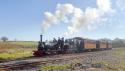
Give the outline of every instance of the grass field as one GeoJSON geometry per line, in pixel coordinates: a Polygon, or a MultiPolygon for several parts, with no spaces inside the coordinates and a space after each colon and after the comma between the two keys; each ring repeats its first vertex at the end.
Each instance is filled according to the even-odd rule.
{"type": "Polygon", "coordinates": [[[31,46],[29,47],[37,45],[37,42],[33,41],[20,41],[16,42],[10,41],[12,42],[8,42],[16,45],[29,46],[31,46]]]}
{"type": "Polygon", "coordinates": [[[28,57],[32,56],[32,51],[35,50],[36,50],[37,42],[33,42],[29,41],[28,43],[28,41],[24,41],[14,42],[10,41],[12,42],[0,42],[0,58],[1,62],[3,60],[10,60],[17,59],[21,58],[28,57]]]}
{"type": "Polygon", "coordinates": [[[121,48],[117,48],[116,47],[117,51],[114,51],[114,55],[115,54],[118,56],[124,56],[125,54],[125,47],[121,48]]]}
{"type": "Polygon", "coordinates": [[[116,58],[113,58],[113,59],[116,59],[115,61],[103,61],[102,64],[105,65],[105,71],[125,71],[125,47],[122,48],[116,48],[112,51],[113,55],[115,55],[116,58]],[[117,59],[116,59],[117,58],[117,59]]]}
{"type": "Polygon", "coordinates": [[[106,71],[124,71],[125,69],[125,60],[122,60],[115,62],[104,61],[100,64],[103,64],[105,66],[104,69],[106,71]]]}

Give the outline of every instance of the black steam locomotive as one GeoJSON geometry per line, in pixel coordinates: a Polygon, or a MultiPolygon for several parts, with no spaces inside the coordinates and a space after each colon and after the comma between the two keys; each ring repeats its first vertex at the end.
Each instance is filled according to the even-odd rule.
{"type": "Polygon", "coordinates": [[[58,38],[58,40],[54,39],[53,40],[52,42],[48,43],[42,41],[42,35],[40,35],[41,40],[39,42],[38,46],[37,51],[34,51],[33,55],[36,56],[43,56],[48,55],[59,54],[74,53],[78,53],[86,51],[101,50],[111,49],[112,48],[111,43],[110,43],[106,41],[97,41],[88,39],[84,39],[80,37],[70,38],[72,39],[65,39],[64,41],[64,38],[58,38]]]}

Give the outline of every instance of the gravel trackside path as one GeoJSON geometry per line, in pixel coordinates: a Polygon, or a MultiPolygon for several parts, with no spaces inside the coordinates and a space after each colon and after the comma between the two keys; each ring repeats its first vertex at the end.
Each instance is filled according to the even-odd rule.
{"type": "Polygon", "coordinates": [[[125,71],[125,67],[123,65],[125,64],[122,64],[124,62],[125,58],[125,48],[114,48],[116,49],[101,51],[87,52],[83,53],[71,54],[57,55],[45,57],[44,58],[42,57],[28,59],[20,60],[11,61],[2,63],[0,63],[0,69],[4,71],[16,71],[20,70],[25,71],[125,71]],[[119,66],[120,66],[121,65],[121,67],[116,67],[119,66]],[[118,65],[119,63],[120,65],[118,65]]]}

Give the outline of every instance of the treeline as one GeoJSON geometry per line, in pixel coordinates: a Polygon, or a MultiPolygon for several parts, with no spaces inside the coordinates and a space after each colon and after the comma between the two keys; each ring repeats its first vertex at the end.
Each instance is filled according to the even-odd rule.
{"type": "Polygon", "coordinates": [[[0,41],[6,42],[7,40],[8,42],[8,38],[4,36],[2,37],[0,37],[0,41]]]}
{"type": "Polygon", "coordinates": [[[111,43],[113,48],[121,47],[125,47],[125,39],[116,38],[113,40],[108,39],[104,38],[106,39],[101,39],[99,40],[106,41],[107,41],[111,43]]]}
{"type": "MultiPolygon", "coordinates": [[[[121,47],[125,47],[125,39],[123,39],[117,38],[113,40],[105,38],[103,39],[98,39],[102,41],[106,41],[111,42],[113,48],[121,47]]],[[[0,40],[4,42],[8,41],[8,37],[2,36],[4,37],[0,37],[0,40]]],[[[15,39],[15,41],[16,41],[16,40],[15,39]]],[[[29,41],[28,40],[28,42],[29,42],[29,41]]]]}
{"type": "Polygon", "coordinates": [[[121,39],[117,38],[113,40],[112,41],[112,45],[114,48],[119,47],[125,47],[125,39],[121,39]]]}

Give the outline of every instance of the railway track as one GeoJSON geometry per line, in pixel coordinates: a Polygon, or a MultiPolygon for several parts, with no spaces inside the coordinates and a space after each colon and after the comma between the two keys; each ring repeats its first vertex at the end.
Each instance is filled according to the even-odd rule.
{"type": "Polygon", "coordinates": [[[63,61],[67,61],[75,59],[80,59],[81,57],[81,59],[85,58],[89,56],[91,57],[93,53],[98,55],[99,53],[100,55],[100,52],[102,53],[104,51],[97,51],[99,52],[89,52],[83,53],[71,54],[57,55],[49,57],[43,58],[36,58],[21,60],[10,61],[8,62],[0,63],[0,71],[9,71],[15,69],[17,69],[23,67],[35,65],[44,64],[58,62],[63,61]]]}

